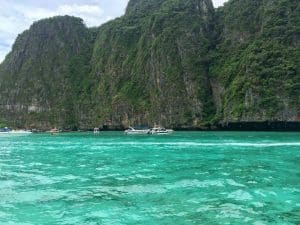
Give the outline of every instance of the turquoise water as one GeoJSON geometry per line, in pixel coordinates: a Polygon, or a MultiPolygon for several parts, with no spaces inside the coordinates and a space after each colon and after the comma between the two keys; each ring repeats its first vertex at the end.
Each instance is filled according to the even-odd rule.
{"type": "Polygon", "coordinates": [[[96,136],[89,133],[63,134],[56,136],[45,134],[35,134],[24,137],[0,137],[0,225],[50,225],[54,224],[77,225],[160,224],[164,225],[189,224],[252,224],[256,225],[271,224],[300,224],[300,133],[186,132],[177,132],[168,136],[127,136],[120,132],[107,132],[96,136]]]}

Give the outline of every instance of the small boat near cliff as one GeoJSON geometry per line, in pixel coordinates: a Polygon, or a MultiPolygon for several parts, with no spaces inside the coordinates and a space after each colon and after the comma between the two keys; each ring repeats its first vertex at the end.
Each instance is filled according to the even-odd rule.
{"type": "Polygon", "coordinates": [[[125,134],[130,134],[128,135],[135,134],[148,134],[150,130],[151,129],[145,128],[139,128],[129,127],[129,128],[125,130],[125,134]]]}
{"type": "Polygon", "coordinates": [[[173,130],[171,129],[166,129],[162,127],[154,127],[150,129],[148,128],[139,128],[129,127],[126,131],[125,129],[125,134],[169,134],[173,132],[173,130]]]}
{"type": "Polygon", "coordinates": [[[155,128],[151,128],[149,131],[149,134],[169,134],[175,131],[171,129],[166,129],[162,127],[153,127],[155,128]]]}
{"type": "Polygon", "coordinates": [[[22,136],[32,134],[32,132],[27,130],[12,130],[6,127],[1,129],[0,130],[0,137],[11,136],[22,136]]]}
{"type": "Polygon", "coordinates": [[[55,135],[60,133],[60,130],[56,128],[54,128],[49,131],[49,132],[51,135],[55,135]]]}

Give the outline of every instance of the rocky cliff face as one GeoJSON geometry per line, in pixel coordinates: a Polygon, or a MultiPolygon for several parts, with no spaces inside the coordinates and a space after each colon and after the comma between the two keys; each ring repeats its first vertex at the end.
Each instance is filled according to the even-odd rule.
{"type": "Polygon", "coordinates": [[[300,104],[299,69],[300,5],[297,0],[242,0],[231,0],[224,6],[215,11],[210,0],[130,0],[124,16],[103,25],[97,29],[87,29],[79,18],[67,17],[57,17],[39,21],[18,37],[11,52],[0,66],[0,118],[15,126],[47,127],[56,126],[70,129],[77,128],[88,128],[104,124],[116,127],[138,124],[160,124],[171,127],[200,127],[210,123],[237,121],[299,120],[300,104]]]}
{"type": "Polygon", "coordinates": [[[251,1],[231,0],[223,7],[217,10],[219,39],[216,44],[216,49],[213,56],[210,68],[210,74],[217,83],[214,84],[214,95],[218,100],[218,117],[225,121],[291,121],[295,120],[299,117],[300,105],[300,69],[300,52],[299,43],[300,11],[300,2],[293,0],[281,0],[251,1]]]}
{"type": "Polygon", "coordinates": [[[56,126],[76,126],[75,120],[77,115],[75,100],[79,95],[81,83],[89,70],[89,59],[91,56],[92,40],[88,30],[83,24],[81,19],[65,16],[67,17],[57,17],[40,21],[32,25],[30,29],[19,35],[10,54],[6,58],[0,68],[0,95],[1,117],[3,117],[15,126],[30,126],[35,127],[56,126]]]}
{"type": "Polygon", "coordinates": [[[207,55],[211,46],[210,37],[213,27],[213,7],[210,1],[190,1],[149,1],[145,3],[141,1],[133,1],[129,3],[126,15],[101,27],[94,49],[92,62],[94,79],[96,79],[97,89],[95,96],[98,101],[99,122],[110,121],[114,123],[127,125],[139,123],[160,124],[171,126],[197,125],[202,121],[209,120],[214,113],[214,106],[211,98],[211,88],[209,80],[207,55]],[[155,3],[151,8],[145,6],[155,3]],[[138,16],[142,10],[143,17],[138,16]]]}

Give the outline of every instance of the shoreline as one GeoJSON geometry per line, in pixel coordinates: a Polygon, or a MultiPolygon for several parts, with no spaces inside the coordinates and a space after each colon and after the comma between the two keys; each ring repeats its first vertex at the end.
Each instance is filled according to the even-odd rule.
{"type": "MultiPolygon", "coordinates": [[[[222,131],[251,132],[300,132],[300,122],[271,122],[265,121],[267,122],[238,122],[220,123],[216,125],[210,125],[198,127],[192,126],[178,126],[170,127],[172,129],[175,131],[204,131],[211,132],[218,131],[222,132],[222,131]]],[[[111,131],[124,131],[127,127],[119,126],[110,126],[104,125],[106,126],[100,126],[99,129],[100,132],[111,131]]],[[[72,129],[60,128],[61,132],[92,132],[94,128],[78,129],[72,129]]],[[[50,129],[30,129],[34,132],[38,133],[49,132],[50,129]]]]}

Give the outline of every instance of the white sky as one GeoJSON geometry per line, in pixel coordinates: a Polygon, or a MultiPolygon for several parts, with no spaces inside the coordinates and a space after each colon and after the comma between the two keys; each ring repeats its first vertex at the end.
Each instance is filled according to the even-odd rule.
{"type": "MultiPolygon", "coordinates": [[[[11,49],[13,43],[18,34],[29,28],[32,23],[43,18],[46,18],[58,15],[70,15],[82,18],[89,27],[94,26],[98,26],[109,20],[117,17],[123,15],[127,4],[129,0],[45,0],[0,0],[0,63],[4,60],[5,56],[11,49]]],[[[221,5],[228,0],[213,0],[215,8],[221,5]]]]}

